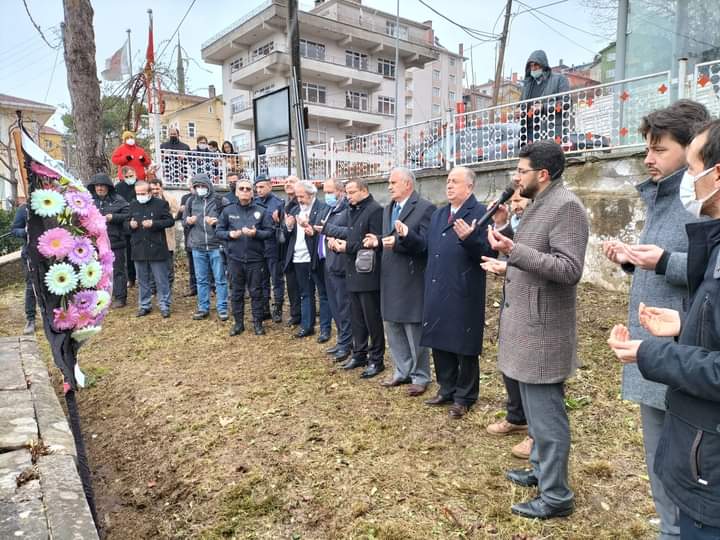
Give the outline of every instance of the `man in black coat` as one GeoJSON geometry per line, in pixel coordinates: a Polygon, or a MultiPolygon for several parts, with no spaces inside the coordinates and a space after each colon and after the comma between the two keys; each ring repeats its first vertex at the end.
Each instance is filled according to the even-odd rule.
{"type": "Polygon", "coordinates": [[[378,236],[382,235],[382,208],[371,195],[366,181],[359,179],[352,179],[346,183],[346,192],[350,206],[348,212],[348,231],[346,240],[335,240],[336,250],[346,253],[346,266],[347,286],[351,301],[351,322],[353,338],[353,356],[342,368],[351,369],[367,366],[360,377],[367,378],[374,377],[384,370],[384,358],[385,346],[383,325],[380,304],[380,253],[376,247],[374,264],[370,272],[358,272],[356,266],[357,253],[363,249],[363,242],[368,233],[378,236]]]}
{"type": "MultiPolygon", "coordinates": [[[[120,177],[115,186],[115,192],[123,198],[126,202],[130,203],[135,200],[135,192],[134,187],[137,181],[135,170],[131,167],[122,167],[120,177]]],[[[126,253],[125,257],[127,268],[128,285],[131,287],[135,285],[136,281],[136,274],[131,251],[131,244],[129,240],[129,235],[126,235],[126,253]]]]}
{"type": "Polygon", "coordinates": [[[317,189],[311,181],[300,181],[295,184],[295,194],[299,205],[297,211],[287,216],[285,225],[289,233],[285,263],[285,272],[292,268],[296,277],[300,294],[301,310],[301,329],[295,334],[295,338],[303,338],[314,334],[314,326],[316,317],[315,292],[317,288],[320,311],[320,333],[317,341],[322,344],[329,340],[331,329],[331,318],[324,280],[324,244],[318,242],[320,236],[313,227],[319,224],[327,213],[327,206],[316,198],[317,189]]]}
{"type": "Polygon", "coordinates": [[[388,186],[392,201],[383,211],[382,239],[368,233],[364,242],[365,247],[373,248],[382,247],[381,278],[381,311],[388,342],[395,366],[393,376],[381,383],[385,388],[408,384],[408,394],[412,397],[422,395],[430,382],[429,350],[421,345],[424,286],[424,277],[427,258],[425,240],[432,215],[436,208],[432,203],[420,197],[415,190],[415,176],[409,169],[396,168],[391,171],[388,186]],[[409,236],[416,237],[416,241],[406,245],[405,240],[409,236]]]}
{"type": "Polygon", "coordinates": [[[267,269],[265,263],[265,242],[272,234],[272,221],[265,208],[253,201],[253,186],[249,179],[238,179],[236,183],[236,196],[238,202],[227,205],[221,212],[216,229],[217,236],[226,242],[230,276],[232,283],[232,306],[235,323],[229,335],[234,336],[244,332],[244,301],[246,285],[249,291],[255,335],[264,335],[263,322],[263,284],[266,278],[267,269]]]}
{"type": "Polygon", "coordinates": [[[167,263],[169,252],[165,232],[166,228],[173,226],[174,220],[167,202],[151,196],[149,183],[142,181],[135,183],[136,199],[129,204],[128,220],[124,224],[127,232],[129,232],[133,259],[135,265],[139,288],[139,304],[138,317],[147,316],[151,311],[152,296],[149,276],[153,276],[156,286],[158,302],[163,318],[170,317],[171,293],[167,263]]]}
{"type": "MultiPolygon", "coordinates": [[[[452,418],[462,418],[479,397],[479,355],[482,350],[485,298],[485,271],[480,267],[481,257],[495,255],[488,244],[486,232],[475,227],[475,222],[485,214],[486,209],[473,195],[475,176],[471,170],[464,167],[456,167],[449,174],[446,186],[446,192],[449,204],[437,209],[433,214],[427,236],[427,249],[428,263],[425,274],[425,291],[421,345],[431,347],[439,389],[435,397],[424,402],[428,405],[452,404],[449,413],[452,418]]],[[[410,248],[416,247],[420,239],[409,236],[403,242],[410,248]]]]}
{"type": "Polygon", "coordinates": [[[720,291],[720,119],[701,127],[688,147],[687,156],[688,167],[680,187],[680,197],[686,209],[696,217],[704,215],[713,219],[686,224],[689,243],[687,258],[689,306],[682,320],[678,311],[665,308],[648,307],[641,303],[639,310],[639,323],[654,336],[667,337],[677,336],[676,340],[651,338],[631,341],[628,329],[623,325],[614,326],[608,343],[623,363],[635,362],[645,379],[668,385],[666,397],[667,411],[655,458],[654,469],[670,498],[679,508],[680,537],[684,540],[720,538],[720,306],[717,301],[720,291]]]}
{"type": "Polygon", "coordinates": [[[163,150],[170,150],[171,152],[165,154],[162,161],[163,169],[163,176],[166,184],[181,186],[187,181],[188,168],[186,163],[187,157],[180,152],[189,152],[190,148],[187,144],[180,141],[179,129],[173,126],[168,130],[169,140],[161,144],[160,148],[163,150]]]}
{"type": "Polygon", "coordinates": [[[258,175],[255,180],[256,195],[255,202],[264,208],[270,219],[271,233],[265,241],[265,258],[268,269],[263,285],[263,301],[264,319],[272,318],[273,322],[278,323],[282,322],[282,311],[284,296],[283,262],[280,258],[283,246],[278,243],[278,236],[284,217],[284,200],[272,193],[272,184],[269,178],[263,175],[258,175]],[[272,290],[273,305],[272,314],[270,310],[271,288],[272,290]]]}
{"type": "Polygon", "coordinates": [[[21,255],[23,271],[25,278],[25,291],[24,304],[26,319],[26,325],[23,332],[24,336],[34,334],[35,330],[36,306],[37,305],[32,282],[32,277],[28,268],[27,245],[27,231],[28,209],[25,197],[18,196],[15,201],[18,205],[11,228],[11,232],[12,236],[22,239],[22,246],[21,255]]]}
{"type": "Polygon", "coordinates": [[[126,256],[127,238],[125,232],[124,224],[128,217],[129,204],[123,197],[116,193],[114,185],[108,175],[104,173],[99,173],[94,175],[88,185],[88,189],[92,195],[95,205],[106,220],[108,236],[114,256],[113,269],[113,295],[114,299],[111,308],[125,307],[127,299],[127,291],[126,256]]]}

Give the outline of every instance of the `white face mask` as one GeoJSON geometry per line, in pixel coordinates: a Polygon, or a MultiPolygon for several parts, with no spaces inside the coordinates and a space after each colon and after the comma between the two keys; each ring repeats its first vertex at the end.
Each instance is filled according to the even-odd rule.
{"type": "Polygon", "coordinates": [[[203,143],[199,143],[198,145],[198,149],[203,150],[204,150],[208,149],[208,145],[203,143]]]}
{"type": "Polygon", "coordinates": [[[125,180],[126,184],[130,185],[134,185],[136,183],[136,179],[135,177],[131,177],[129,178],[125,178],[125,180]]]}
{"type": "Polygon", "coordinates": [[[703,205],[719,191],[717,189],[705,197],[700,200],[696,199],[695,184],[699,179],[705,176],[715,168],[713,167],[707,169],[695,176],[693,176],[686,170],[683,175],[679,190],[679,195],[684,208],[696,218],[700,217],[703,205]]]}
{"type": "Polygon", "coordinates": [[[530,73],[533,78],[537,79],[541,77],[543,73],[543,70],[541,69],[537,70],[531,70],[531,72],[530,73]]]}
{"type": "Polygon", "coordinates": [[[135,141],[134,138],[129,138],[125,141],[125,143],[131,146],[135,145],[135,141]]]}
{"type": "Polygon", "coordinates": [[[146,204],[151,198],[151,196],[149,195],[137,195],[136,200],[141,204],[146,204]]]}
{"type": "Polygon", "coordinates": [[[202,198],[203,197],[207,196],[208,192],[208,189],[204,187],[199,187],[197,188],[196,189],[196,194],[202,198]]]}

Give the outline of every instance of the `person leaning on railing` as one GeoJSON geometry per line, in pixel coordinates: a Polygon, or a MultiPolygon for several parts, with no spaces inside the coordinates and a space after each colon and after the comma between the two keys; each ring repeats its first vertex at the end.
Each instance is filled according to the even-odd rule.
{"type": "Polygon", "coordinates": [[[184,162],[186,158],[179,152],[190,152],[190,147],[185,143],[181,142],[178,128],[173,127],[168,130],[169,135],[169,139],[160,146],[161,150],[173,151],[165,154],[161,158],[163,177],[164,181],[171,185],[184,185],[187,172],[187,168],[184,162]]]}

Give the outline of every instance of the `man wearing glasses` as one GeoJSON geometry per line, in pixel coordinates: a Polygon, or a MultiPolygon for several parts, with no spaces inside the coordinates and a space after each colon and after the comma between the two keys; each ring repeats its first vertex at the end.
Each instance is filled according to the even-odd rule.
{"type": "MultiPolygon", "coordinates": [[[[539,141],[522,148],[514,180],[520,188],[520,194],[533,200],[524,212],[523,223],[512,240],[489,226],[488,237],[492,249],[507,256],[506,265],[505,296],[501,314],[498,350],[498,367],[505,376],[518,381],[530,435],[534,441],[530,459],[532,469],[509,470],[506,476],[510,481],[525,487],[539,486],[539,496],[527,502],[512,505],[512,512],[524,517],[544,519],[568,516],[573,512],[573,494],[568,483],[568,462],[570,446],[570,430],[564,402],[564,383],[576,370],[576,287],[582,275],[589,228],[585,210],[579,199],[563,185],[562,174],[566,161],[561,147],[553,141],[539,141]]],[[[501,266],[502,262],[484,257],[486,263],[501,266]]]]}

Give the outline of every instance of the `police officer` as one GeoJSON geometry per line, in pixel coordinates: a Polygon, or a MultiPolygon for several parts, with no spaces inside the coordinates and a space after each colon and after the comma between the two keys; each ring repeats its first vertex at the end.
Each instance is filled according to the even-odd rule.
{"type": "Polygon", "coordinates": [[[230,333],[231,337],[244,332],[244,297],[246,285],[250,292],[254,331],[256,335],[264,335],[263,320],[263,305],[262,286],[267,274],[265,263],[265,242],[272,234],[272,220],[263,207],[253,202],[253,185],[248,179],[238,179],[236,186],[237,203],[232,203],[225,207],[219,216],[215,234],[227,243],[227,252],[232,283],[232,306],[235,323],[230,333]]]}
{"type": "Polygon", "coordinates": [[[258,175],[255,180],[255,187],[257,195],[254,202],[263,207],[270,217],[271,227],[271,235],[265,242],[265,258],[268,270],[263,285],[263,320],[270,319],[270,313],[271,283],[273,301],[272,320],[276,323],[282,323],[282,310],[284,295],[284,285],[283,266],[279,261],[283,260],[281,256],[282,244],[278,242],[279,235],[283,235],[281,225],[284,219],[284,201],[272,192],[272,183],[266,175],[258,175]]]}

